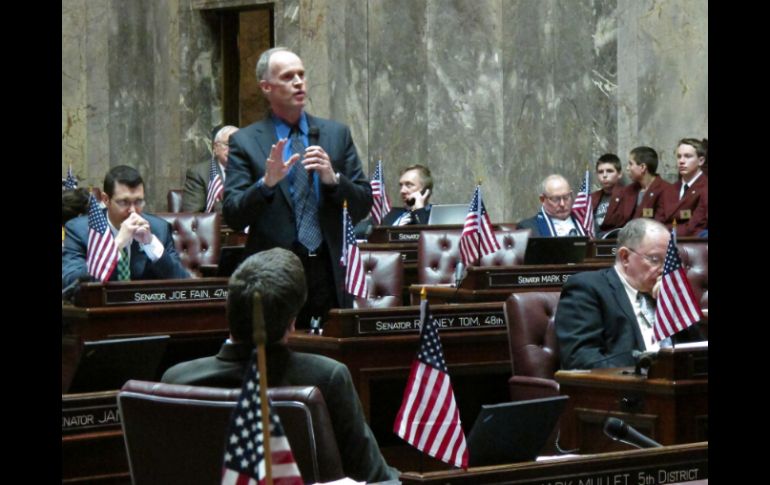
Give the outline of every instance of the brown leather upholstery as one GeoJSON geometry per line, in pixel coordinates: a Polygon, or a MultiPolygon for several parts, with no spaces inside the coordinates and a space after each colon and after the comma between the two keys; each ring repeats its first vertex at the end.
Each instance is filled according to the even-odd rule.
{"type": "Polygon", "coordinates": [[[559,395],[559,385],[553,378],[554,374],[559,368],[559,351],[554,322],[555,313],[560,295],[559,291],[513,293],[504,304],[504,312],[508,331],[511,356],[512,376],[508,381],[512,400],[532,399],[559,395]]]}
{"type": "MultiPolygon", "coordinates": [[[[118,402],[133,485],[169,483],[210,484],[220,483],[227,431],[232,411],[240,394],[240,389],[225,389],[129,380],[118,393],[118,402]]],[[[280,418],[304,481],[308,482],[329,481],[344,477],[341,461],[325,401],[317,387],[270,387],[268,394],[280,418]]]]}
{"type": "MultiPolygon", "coordinates": [[[[460,261],[459,242],[462,232],[461,228],[453,230],[426,230],[421,232],[418,242],[418,283],[431,285],[438,284],[449,284],[454,282],[454,273],[456,265],[460,261]]],[[[529,229],[511,231],[497,230],[496,237],[501,246],[500,250],[481,258],[479,266],[491,266],[516,265],[522,263],[530,231],[529,229]]]]}
{"type": "Polygon", "coordinates": [[[366,277],[368,294],[367,298],[355,297],[354,308],[380,308],[402,306],[403,262],[400,252],[396,251],[360,251],[366,277]]]}
{"type": "Polygon", "coordinates": [[[168,212],[173,213],[178,213],[182,212],[183,189],[170,189],[167,194],[167,208],[168,212]]]}
{"type": "Polygon", "coordinates": [[[682,264],[686,271],[687,276],[694,294],[702,309],[708,309],[708,242],[699,243],[688,242],[677,244],[682,264]]]}
{"type": "Polygon", "coordinates": [[[215,265],[219,263],[220,247],[220,215],[216,213],[159,213],[155,215],[168,221],[172,225],[174,243],[183,265],[197,276],[201,276],[200,265],[215,265]]]}

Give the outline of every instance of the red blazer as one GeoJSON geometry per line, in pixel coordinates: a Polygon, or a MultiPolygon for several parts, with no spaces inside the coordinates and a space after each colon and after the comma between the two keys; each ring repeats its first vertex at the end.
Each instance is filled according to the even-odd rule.
{"type": "MultiPolygon", "coordinates": [[[[618,225],[613,224],[622,219],[622,215],[619,213],[620,209],[620,204],[624,187],[618,184],[613,187],[610,200],[604,220],[600,227],[600,231],[608,231],[615,228],[622,227],[625,223],[618,225]]],[[[595,213],[597,207],[604,191],[600,189],[591,193],[591,210],[595,213]]]]}
{"type": "Polygon", "coordinates": [[[660,222],[664,222],[666,214],[664,207],[667,197],[663,197],[674,187],[659,176],[656,176],[653,182],[647,190],[642,201],[637,208],[636,202],[638,193],[641,189],[641,185],[637,182],[633,182],[623,188],[617,208],[610,218],[609,211],[602,226],[615,227],[623,227],[626,223],[632,219],[642,217],[645,213],[645,209],[652,209],[652,218],[660,222]]]}
{"type": "Polygon", "coordinates": [[[703,230],[708,228],[708,179],[704,172],[679,201],[679,195],[682,185],[681,179],[672,185],[672,189],[668,194],[666,205],[666,214],[665,223],[670,230],[675,219],[677,223],[677,228],[676,232],[678,236],[696,236],[703,230]]]}

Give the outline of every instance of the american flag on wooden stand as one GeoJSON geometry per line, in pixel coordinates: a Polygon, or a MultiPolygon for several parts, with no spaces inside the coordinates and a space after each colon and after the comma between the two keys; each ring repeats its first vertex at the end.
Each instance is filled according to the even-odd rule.
{"type": "Polygon", "coordinates": [[[586,170],[584,179],[572,207],[572,213],[585,230],[586,235],[594,238],[594,223],[593,212],[591,207],[590,186],[590,170],[586,170]]]}
{"type": "Polygon", "coordinates": [[[346,267],[345,280],[345,289],[349,294],[363,298],[368,297],[368,289],[362,259],[356,241],[353,229],[353,225],[347,207],[347,200],[345,200],[343,208],[343,236],[342,255],[340,260],[340,264],[346,267]]]}
{"type": "Polygon", "coordinates": [[[105,213],[99,206],[93,194],[89,195],[89,204],[88,223],[89,231],[86,262],[88,272],[94,277],[102,282],[108,281],[118,262],[118,252],[113,235],[107,221],[105,213]]]}
{"type": "Polygon", "coordinates": [[[402,404],[394,422],[394,432],[400,437],[419,450],[448,464],[465,469],[468,467],[468,453],[465,436],[463,431],[436,324],[430,311],[423,289],[420,312],[421,327],[419,348],[416,357],[412,363],[410,374],[404,394],[402,404]]]}
{"type": "Polygon", "coordinates": [[[473,265],[483,256],[501,249],[496,237],[482,199],[480,185],[477,185],[473,195],[465,221],[460,241],[460,253],[463,264],[467,267],[473,265]]]}
{"type": "Polygon", "coordinates": [[[64,185],[65,189],[75,189],[78,187],[78,183],[76,178],[74,177],[72,172],[71,165],[69,165],[68,168],[67,174],[64,185]]]}
{"type": "Polygon", "coordinates": [[[207,193],[206,207],[205,212],[214,212],[215,203],[223,198],[223,180],[217,169],[217,163],[215,159],[212,159],[210,167],[210,175],[207,193]]]}
{"type": "Polygon", "coordinates": [[[387,214],[391,210],[391,206],[385,188],[384,178],[382,168],[382,163],[380,159],[377,163],[375,171],[370,183],[372,190],[373,204],[371,210],[371,216],[374,224],[379,225],[387,214]]]}
{"type": "Polygon", "coordinates": [[[694,295],[682,264],[676,244],[676,230],[674,226],[664,262],[663,274],[658,295],[655,314],[655,323],[653,327],[653,340],[659,341],[685,329],[704,318],[694,295]]]}
{"type": "MultiPolygon", "coordinates": [[[[232,415],[228,432],[221,485],[262,485],[266,483],[266,469],[264,447],[264,435],[262,427],[262,414],[259,390],[259,376],[254,353],[244,382],[238,403],[232,415]]],[[[300,485],[304,483],[279,419],[271,407],[270,414],[269,446],[271,458],[272,481],[274,485],[300,485]]]]}

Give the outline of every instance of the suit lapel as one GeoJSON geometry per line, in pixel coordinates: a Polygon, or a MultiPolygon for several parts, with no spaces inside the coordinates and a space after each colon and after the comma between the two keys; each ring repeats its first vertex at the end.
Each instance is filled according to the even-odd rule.
{"type": "Polygon", "coordinates": [[[614,267],[605,270],[605,275],[612,290],[613,295],[619,307],[625,315],[629,322],[631,322],[637,348],[645,349],[644,340],[639,327],[637,317],[629,300],[624,286],[614,267]]]}

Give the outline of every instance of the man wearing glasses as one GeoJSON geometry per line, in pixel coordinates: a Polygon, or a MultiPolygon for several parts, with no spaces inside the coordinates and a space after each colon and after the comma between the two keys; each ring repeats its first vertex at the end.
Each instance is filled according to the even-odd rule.
{"type": "Polygon", "coordinates": [[[585,236],[585,231],[572,214],[572,208],[574,201],[574,195],[568,181],[562,175],[554,174],[545,178],[540,186],[540,200],[542,204],[540,211],[533,217],[520,221],[518,225],[519,229],[532,229],[531,236],[542,237],[585,236]]]}
{"type": "MultiPolygon", "coordinates": [[[[222,186],[225,179],[225,170],[227,166],[230,136],[239,129],[235,126],[227,125],[223,127],[216,127],[212,135],[212,158],[203,162],[194,165],[187,170],[182,201],[182,212],[205,212],[207,208],[207,198],[209,194],[210,187],[214,182],[211,175],[211,168],[213,162],[217,175],[221,178],[222,186]]],[[[221,194],[213,207],[214,211],[221,213],[222,205],[221,194]]]]}
{"type": "MultiPolygon", "coordinates": [[[[669,338],[659,342],[652,342],[657,286],[661,277],[670,234],[664,225],[652,219],[639,218],[630,221],[619,231],[615,265],[610,268],[580,273],[571,276],[563,286],[555,317],[555,327],[560,350],[561,365],[563,369],[583,369],[632,366],[636,364],[633,351],[657,351],[661,346],[671,346],[669,338]]],[[[675,341],[700,340],[697,325],[672,337],[675,341]]]]}
{"type": "MultiPolygon", "coordinates": [[[[152,215],[141,213],[145,205],[143,179],[137,170],[128,166],[122,165],[111,168],[104,180],[102,199],[106,207],[107,224],[112,232],[119,256],[117,265],[109,280],[178,279],[189,278],[190,274],[183,266],[174,246],[171,225],[164,220],[152,215]]],[[[88,214],[71,220],[65,226],[65,237],[62,252],[62,284],[65,288],[80,277],[88,274],[87,257],[89,234],[88,214]]]]}

